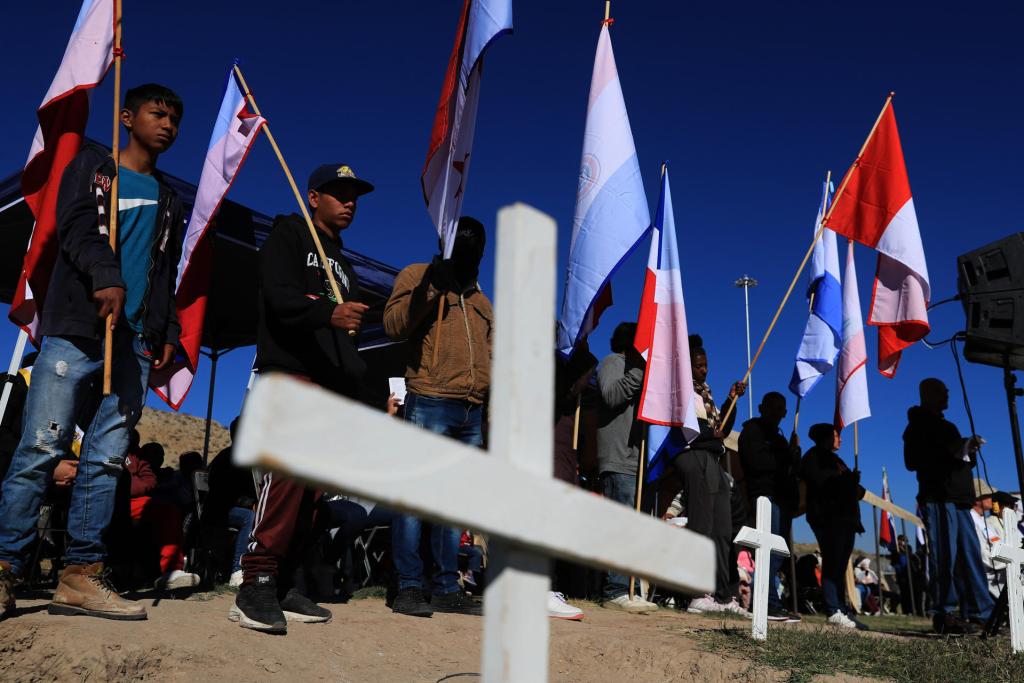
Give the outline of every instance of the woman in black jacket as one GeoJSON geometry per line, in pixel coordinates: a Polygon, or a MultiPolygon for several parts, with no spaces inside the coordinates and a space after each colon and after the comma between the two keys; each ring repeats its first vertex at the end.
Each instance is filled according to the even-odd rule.
{"type": "Polygon", "coordinates": [[[845,628],[856,628],[860,625],[848,616],[847,601],[845,597],[845,578],[847,565],[853,549],[856,534],[864,531],[860,522],[859,503],[865,492],[859,483],[860,472],[851,471],[837,453],[842,441],[839,434],[832,424],[822,423],[810,427],[809,436],[814,445],[801,460],[800,474],[807,487],[807,520],[817,538],[822,557],[822,589],[829,624],[845,628]]]}

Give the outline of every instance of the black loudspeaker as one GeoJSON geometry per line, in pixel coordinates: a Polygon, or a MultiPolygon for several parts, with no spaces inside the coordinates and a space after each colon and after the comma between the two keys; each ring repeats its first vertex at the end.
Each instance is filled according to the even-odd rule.
{"type": "Polygon", "coordinates": [[[964,350],[965,357],[972,362],[1015,369],[1024,369],[1024,233],[1016,233],[994,243],[958,257],[958,290],[966,315],[966,342],[964,350]]]}

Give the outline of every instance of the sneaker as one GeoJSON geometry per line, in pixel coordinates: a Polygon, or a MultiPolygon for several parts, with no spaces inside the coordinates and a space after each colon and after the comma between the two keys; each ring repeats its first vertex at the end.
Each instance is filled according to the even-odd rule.
{"type": "Polygon", "coordinates": [[[579,621],[583,619],[584,615],[582,610],[567,603],[564,594],[559,592],[549,591],[547,601],[547,609],[549,617],[558,619],[579,621]]]}
{"type": "Polygon", "coordinates": [[[102,561],[88,565],[69,565],[64,569],[48,610],[49,614],[66,616],[83,615],[118,620],[144,620],[148,617],[145,609],[140,603],[122,599],[109,581],[109,571],[105,570],[102,561]]]}
{"type": "Polygon", "coordinates": [[[636,598],[636,596],[631,600],[627,594],[623,594],[612,599],[607,599],[602,603],[602,607],[621,610],[629,613],[638,614],[646,614],[653,611],[644,605],[651,604],[636,598]]]}
{"type": "Polygon", "coordinates": [[[856,629],[857,627],[855,622],[848,617],[841,611],[838,611],[827,617],[827,623],[830,625],[846,629],[856,629]]]}
{"type": "Polygon", "coordinates": [[[192,588],[198,586],[201,580],[197,574],[189,573],[179,570],[174,570],[162,576],[156,583],[155,587],[160,590],[174,590],[188,588],[192,588]]]}
{"type": "Polygon", "coordinates": [[[435,612],[439,612],[463,614],[481,616],[483,612],[481,604],[466,595],[460,590],[446,594],[435,594],[431,602],[431,606],[435,612]]]}
{"type": "Polygon", "coordinates": [[[237,621],[241,627],[268,633],[283,634],[287,632],[287,621],[277,597],[276,582],[274,576],[267,574],[257,574],[253,582],[241,586],[234,604],[228,612],[228,618],[232,621],[237,621]]]}
{"type": "Polygon", "coordinates": [[[430,605],[423,597],[421,589],[417,587],[412,587],[399,590],[392,603],[392,611],[398,614],[402,614],[419,617],[430,617],[433,611],[430,605]]]}
{"type": "Polygon", "coordinates": [[[632,599],[633,602],[641,605],[650,612],[658,611],[659,607],[656,603],[654,603],[646,600],[638,595],[634,595],[632,599]]]}
{"type": "Polygon", "coordinates": [[[687,608],[687,612],[693,614],[702,614],[722,611],[719,606],[711,595],[705,595],[701,597],[693,599],[687,608]]]}
{"type": "Polygon", "coordinates": [[[776,608],[768,607],[767,616],[768,621],[791,623],[798,623],[802,621],[801,617],[797,614],[789,612],[786,608],[776,608]]]}
{"type": "Polygon", "coordinates": [[[966,635],[976,633],[976,628],[969,623],[952,614],[936,614],[933,618],[933,627],[936,633],[950,635],[966,635]]]}
{"type": "Polygon", "coordinates": [[[303,623],[329,623],[333,617],[331,611],[318,605],[295,589],[291,588],[279,603],[281,609],[287,621],[303,623]]]}
{"type": "Polygon", "coordinates": [[[15,599],[15,592],[16,578],[9,563],[5,562],[0,562],[0,621],[7,616],[13,615],[16,606],[15,599]]]}
{"type": "Polygon", "coordinates": [[[230,577],[228,583],[229,587],[240,587],[242,583],[243,579],[243,572],[240,568],[239,570],[233,572],[230,577]]]}
{"type": "Polygon", "coordinates": [[[726,613],[742,617],[748,619],[752,619],[753,615],[746,609],[742,607],[736,598],[734,598],[728,603],[717,603],[720,611],[726,613]]]}

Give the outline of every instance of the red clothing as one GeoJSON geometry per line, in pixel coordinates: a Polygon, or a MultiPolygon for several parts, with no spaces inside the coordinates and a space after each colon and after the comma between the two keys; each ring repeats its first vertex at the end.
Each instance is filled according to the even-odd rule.
{"type": "MultiPolygon", "coordinates": [[[[153,540],[160,548],[160,568],[162,575],[174,570],[181,570],[184,566],[184,555],[183,550],[184,542],[182,514],[178,507],[172,503],[147,496],[132,497],[131,504],[131,516],[134,521],[146,524],[152,529],[153,540]]],[[[133,490],[135,480],[133,476],[133,490]]]]}
{"type": "Polygon", "coordinates": [[[133,499],[143,496],[147,496],[153,492],[157,485],[157,477],[149,462],[139,457],[137,452],[129,452],[125,460],[125,466],[131,476],[131,486],[130,495],[133,499]]]}

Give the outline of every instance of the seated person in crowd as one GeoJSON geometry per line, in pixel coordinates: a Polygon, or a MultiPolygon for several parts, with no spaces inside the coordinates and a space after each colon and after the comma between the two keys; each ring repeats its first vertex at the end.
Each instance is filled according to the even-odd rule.
{"type": "Polygon", "coordinates": [[[152,442],[141,448],[134,447],[138,442],[137,432],[133,432],[126,459],[125,466],[131,477],[130,501],[131,517],[134,522],[147,526],[151,532],[153,540],[159,548],[159,564],[161,576],[156,583],[156,587],[169,590],[194,587],[200,583],[200,576],[184,571],[184,552],[183,517],[180,509],[175,503],[154,495],[157,488],[156,473],[163,461],[163,448],[158,444],[152,442]]]}
{"type": "Polygon", "coordinates": [[[871,559],[861,556],[856,559],[854,567],[854,575],[855,583],[861,599],[861,610],[864,614],[877,615],[881,613],[879,598],[879,583],[878,576],[871,568],[871,559]]]}
{"type": "Polygon", "coordinates": [[[205,528],[229,527],[239,529],[235,539],[230,571],[229,585],[236,587],[241,585],[242,579],[241,557],[245,553],[253,526],[255,505],[257,496],[253,474],[251,468],[239,468],[232,461],[232,451],[239,420],[235,417],[230,426],[232,444],[218,453],[211,462],[208,469],[209,481],[209,491],[204,508],[202,522],[205,528]]]}

